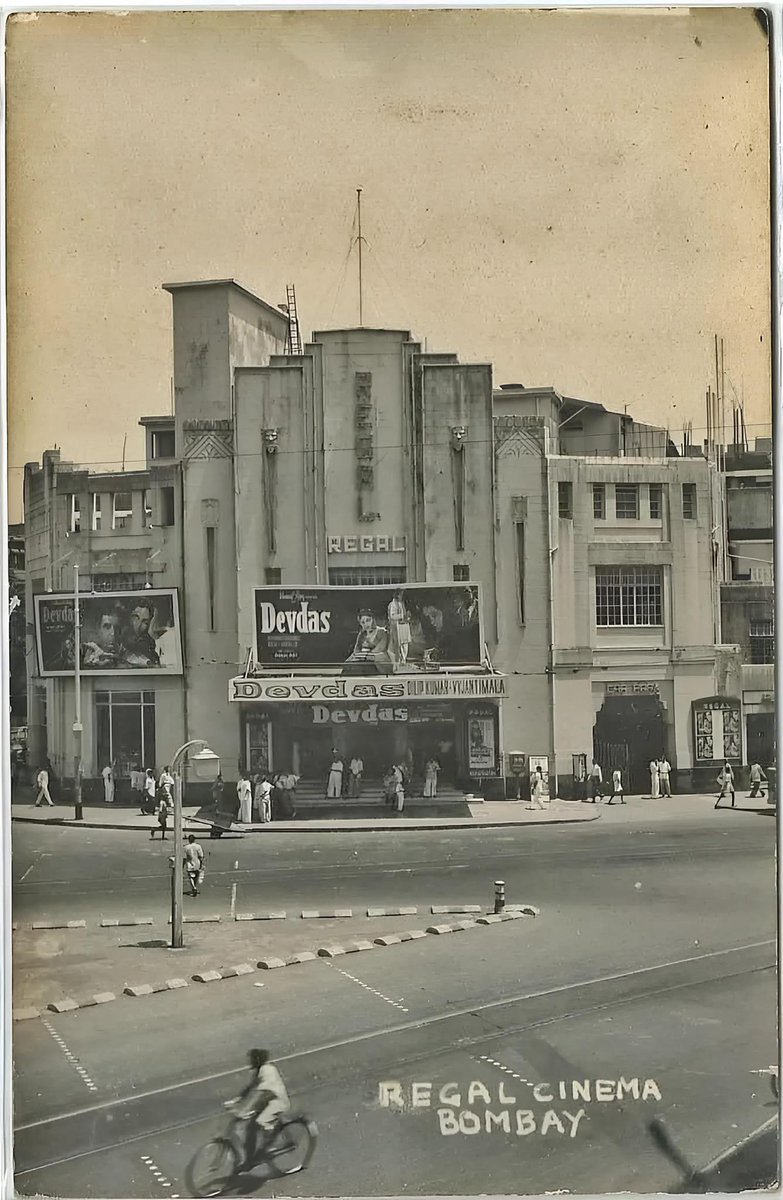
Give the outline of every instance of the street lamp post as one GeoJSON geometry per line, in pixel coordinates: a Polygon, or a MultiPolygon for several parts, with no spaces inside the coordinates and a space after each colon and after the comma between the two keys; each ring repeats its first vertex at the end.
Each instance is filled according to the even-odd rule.
{"type": "Polygon", "coordinates": [[[220,758],[210,750],[204,739],[192,739],[177,750],[172,760],[171,771],[174,778],[174,857],[172,869],[171,914],[172,935],[171,940],[171,949],[178,949],[183,947],[183,834],[182,811],[183,785],[181,769],[185,754],[191,748],[197,746],[201,749],[188,759],[194,767],[197,778],[206,781],[214,781],[218,776],[220,769],[220,758]]]}
{"type": "Polygon", "coordinates": [[[83,820],[82,793],[82,733],[83,729],[81,715],[81,627],[79,593],[79,566],[74,564],[74,677],[75,699],[75,717],[73,725],[74,745],[74,819],[78,821],[83,820]]]}

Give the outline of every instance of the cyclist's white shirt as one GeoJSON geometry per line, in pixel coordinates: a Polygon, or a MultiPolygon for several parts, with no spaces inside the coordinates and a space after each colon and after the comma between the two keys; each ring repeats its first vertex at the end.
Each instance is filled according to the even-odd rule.
{"type": "Polygon", "coordinates": [[[257,1085],[260,1091],[267,1091],[272,1093],[287,1106],[290,1102],[285,1085],[279,1071],[273,1063],[267,1062],[257,1072],[257,1085]]]}

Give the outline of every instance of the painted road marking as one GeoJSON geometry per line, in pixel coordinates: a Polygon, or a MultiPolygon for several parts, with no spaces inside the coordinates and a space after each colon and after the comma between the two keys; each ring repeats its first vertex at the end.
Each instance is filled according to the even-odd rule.
{"type": "MultiPolygon", "coordinates": [[[[653,973],[662,969],[723,957],[749,950],[777,946],[777,937],[717,950],[685,958],[652,964],[627,971],[593,977],[536,991],[526,992],[476,1005],[458,1008],[426,1018],[420,1018],[384,1029],[365,1032],[278,1056],[276,1062],[296,1061],[314,1054],[367,1042],[411,1029],[418,1029],[451,1020],[455,1017],[478,1014],[525,1001],[560,994],[598,984],[624,980],[653,973]]],[[[131,1100],[141,1100],[191,1087],[246,1074],[247,1068],[245,1064],[182,1080],[177,1083],[109,1100],[77,1110],[31,1121],[14,1127],[21,1132],[126,1104],[131,1100]]],[[[668,985],[632,997],[633,1002],[671,989],[668,985]]],[[[702,986],[703,980],[676,986],[685,988],[702,986]]],[[[477,1041],[489,1041],[493,1035],[482,1035],[477,1041]]],[[[28,1174],[44,1168],[37,1167],[17,1174],[28,1174]]],[[[775,964],[771,963],[763,970],[772,970],[775,964]]],[[[326,959],[318,959],[330,965],[335,965],[326,959]]],[[[558,1020],[567,1020],[569,1013],[565,1015],[558,1020]]],[[[614,1007],[613,1002],[601,1007],[614,1007]]]]}
{"type": "Polygon", "coordinates": [[[343,969],[336,966],[330,959],[323,959],[321,960],[347,978],[360,986],[367,991],[403,1012],[407,1013],[410,1010],[401,1003],[387,996],[351,974],[343,969]]]}
{"type": "Polygon", "coordinates": [[[530,1081],[525,1078],[520,1076],[509,1067],[497,1060],[487,1055],[482,1055],[478,1056],[471,1056],[475,1062],[485,1062],[495,1067],[514,1078],[520,1082],[531,1086],[530,1081]]]}
{"type": "Polygon", "coordinates": [[[75,1069],[82,1079],[90,1091],[97,1092],[98,1088],[94,1083],[86,1070],[80,1064],[78,1058],[74,1055],[65,1042],[46,1018],[42,1018],[42,1022],[45,1027],[63,1052],[66,1059],[75,1069]]]}
{"type": "MultiPolygon", "coordinates": [[[[163,1188],[171,1188],[172,1184],[161,1171],[153,1159],[148,1156],[142,1155],[140,1160],[146,1165],[153,1175],[163,1188]]],[[[180,1200],[179,1194],[171,1192],[169,1195],[171,1200],[180,1200]]]]}

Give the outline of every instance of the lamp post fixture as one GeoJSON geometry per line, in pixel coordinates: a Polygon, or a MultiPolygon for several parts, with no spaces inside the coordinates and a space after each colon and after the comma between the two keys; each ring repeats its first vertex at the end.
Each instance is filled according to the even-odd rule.
{"type": "Polygon", "coordinates": [[[174,780],[174,855],[172,867],[171,918],[171,949],[178,949],[183,947],[183,841],[182,808],[183,786],[181,768],[186,752],[193,747],[199,746],[199,751],[189,756],[189,760],[194,767],[197,778],[206,781],[215,781],[220,771],[220,760],[203,739],[192,739],[179,748],[172,759],[171,770],[174,780]]]}

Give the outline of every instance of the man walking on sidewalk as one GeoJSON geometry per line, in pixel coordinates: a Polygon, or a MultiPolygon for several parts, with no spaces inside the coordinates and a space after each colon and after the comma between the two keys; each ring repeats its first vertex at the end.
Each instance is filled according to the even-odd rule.
{"type": "Polygon", "coordinates": [[[54,806],[49,791],[49,774],[46,768],[41,768],[38,773],[36,781],[38,788],[38,795],[35,804],[36,807],[45,802],[48,806],[54,806]]]}
{"type": "Polygon", "coordinates": [[[722,770],[718,777],[718,782],[720,786],[720,791],[714,807],[716,810],[720,805],[721,800],[727,795],[731,794],[731,808],[735,807],[735,790],[733,769],[728,761],[726,761],[722,770]]]}
{"type": "Polygon", "coordinates": [[[594,759],[590,774],[590,797],[588,802],[596,803],[596,797],[603,799],[603,779],[602,770],[599,764],[594,759]]]}
{"type": "Polygon", "coordinates": [[[199,887],[203,881],[204,875],[204,851],[200,844],[196,842],[195,836],[190,834],[185,849],[185,867],[191,890],[190,894],[196,897],[199,893],[199,887]]]}
{"type": "Polygon", "coordinates": [[[621,770],[617,767],[612,774],[612,791],[607,805],[611,805],[617,796],[623,805],[626,803],[624,799],[621,770]]]}

